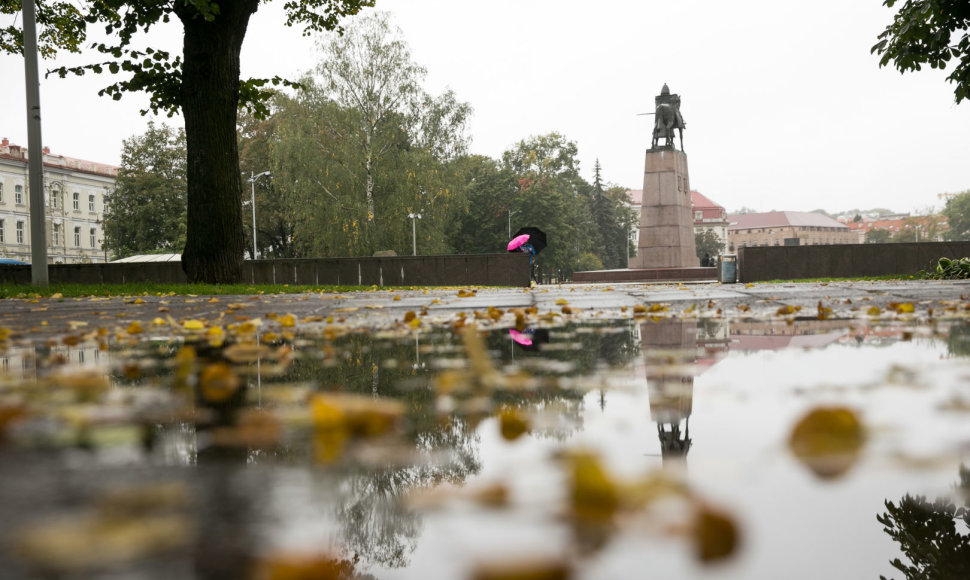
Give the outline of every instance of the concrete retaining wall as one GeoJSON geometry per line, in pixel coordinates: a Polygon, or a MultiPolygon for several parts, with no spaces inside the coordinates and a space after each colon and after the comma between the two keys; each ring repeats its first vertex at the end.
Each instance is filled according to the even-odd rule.
{"type": "MultiPolygon", "coordinates": [[[[399,286],[435,286],[468,285],[529,287],[529,256],[523,252],[497,254],[381,257],[377,258],[330,258],[244,261],[242,282],[256,284],[399,286]]],[[[144,263],[70,264],[49,265],[48,275],[50,283],[71,283],[94,284],[140,282],[185,283],[186,279],[179,262],[148,262],[144,263]]],[[[0,265],[0,284],[31,284],[31,266],[0,265]]]]}
{"type": "Polygon", "coordinates": [[[890,275],[912,275],[921,270],[933,271],[940,257],[957,258],[970,256],[970,242],[915,242],[909,243],[840,245],[744,247],[738,250],[738,282],[752,282],[782,279],[831,278],[890,275]]]}

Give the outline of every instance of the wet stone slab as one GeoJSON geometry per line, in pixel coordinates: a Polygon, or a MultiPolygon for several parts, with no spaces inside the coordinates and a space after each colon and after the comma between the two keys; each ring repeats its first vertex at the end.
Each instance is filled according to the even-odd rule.
{"type": "Polygon", "coordinates": [[[966,563],[959,539],[965,523],[927,538],[913,513],[952,522],[970,487],[970,325],[960,283],[832,285],[642,285],[387,291],[341,295],[205,297],[153,296],[100,299],[27,299],[0,303],[0,436],[0,567],[7,578],[511,578],[630,578],[642,573],[673,578],[906,577],[891,561],[930,577],[937,565],[966,563]],[[931,557],[930,540],[954,547],[931,557]]]}

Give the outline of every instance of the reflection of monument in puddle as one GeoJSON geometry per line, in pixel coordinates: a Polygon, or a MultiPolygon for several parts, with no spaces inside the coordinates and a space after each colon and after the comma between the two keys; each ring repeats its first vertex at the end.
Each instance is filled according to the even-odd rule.
{"type": "Polygon", "coordinates": [[[723,319],[661,319],[642,323],[640,329],[642,350],[644,354],[650,406],[651,419],[656,423],[663,461],[674,459],[684,461],[693,443],[689,431],[689,421],[692,411],[693,389],[695,377],[714,365],[729,349],[735,351],[776,350],[790,348],[820,348],[836,342],[849,333],[851,325],[839,320],[799,321],[793,324],[784,320],[758,320],[729,322],[723,319]]]}
{"type": "Polygon", "coordinates": [[[651,418],[656,423],[663,461],[670,459],[685,460],[692,443],[689,433],[689,420],[692,409],[693,387],[697,355],[698,325],[697,320],[662,319],[643,323],[640,328],[642,348],[644,352],[651,418]]]}

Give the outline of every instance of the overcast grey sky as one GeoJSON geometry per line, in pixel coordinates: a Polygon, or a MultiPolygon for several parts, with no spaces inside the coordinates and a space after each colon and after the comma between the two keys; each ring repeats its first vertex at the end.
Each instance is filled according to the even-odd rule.
{"type": "MultiPolygon", "coordinates": [[[[953,91],[941,71],[926,70],[905,75],[879,65],[868,51],[893,14],[877,0],[818,0],[809,3],[772,0],[601,0],[597,3],[575,0],[377,0],[377,9],[388,11],[410,45],[414,60],[428,69],[426,88],[436,94],[449,87],[475,110],[469,126],[472,152],[496,157],[522,139],[556,130],[578,145],[583,175],[590,180],[595,160],[599,158],[606,181],[633,189],[641,188],[644,150],[649,146],[652,117],[636,115],[653,110],[653,99],[665,82],[682,97],[682,112],[688,127],[684,136],[692,187],[733,211],[745,205],[759,210],[836,211],[881,207],[910,212],[943,206],[937,194],[970,190],[970,103],[954,104],[953,91]]],[[[44,141],[56,154],[118,164],[122,140],[143,131],[148,119],[137,114],[148,99],[132,94],[119,103],[95,95],[109,77],[47,80],[41,86],[44,141]]],[[[280,1],[262,7],[252,21],[242,54],[243,75],[296,77],[317,62],[312,40],[282,25],[280,1]]],[[[0,134],[26,147],[22,58],[0,56],[5,89],[0,97],[0,134]]],[[[177,53],[180,46],[177,24],[155,38],[177,53]]]]}

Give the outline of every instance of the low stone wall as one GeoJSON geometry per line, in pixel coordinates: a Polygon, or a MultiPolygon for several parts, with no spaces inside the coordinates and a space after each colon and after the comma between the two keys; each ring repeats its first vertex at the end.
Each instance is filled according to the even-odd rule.
{"type": "Polygon", "coordinates": [[[717,269],[712,267],[687,267],[683,268],[661,268],[584,271],[574,272],[572,282],[579,283],[642,282],[699,281],[713,281],[717,279],[717,269]]]}
{"type": "MultiPolygon", "coordinates": [[[[528,255],[523,253],[496,254],[423,256],[408,256],[369,258],[327,258],[244,261],[242,282],[256,284],[326,285],[398,286],[434,286],[469,285],[529,287],[530,283],[528,255]]],[[[49,282],[92,284],[142,282],[185,283],[186,279],[179,262],[147,262],[143,263],[71,264],[50,265],[48,271],[49,282]]],[[[0,284],[32,284],[31,266],[0,265],[0,284]]]]}
{"type": "Polygon", "coordinates": [[[970,242],[915,242],[909,243],[800,246],[743,247],[738,250],[738,282],[752,282],[785,279],[832,278],[892,275],[912,275],[921,270],[933,271],[940,257],[957,258],[970,256],[970,242]]]}

